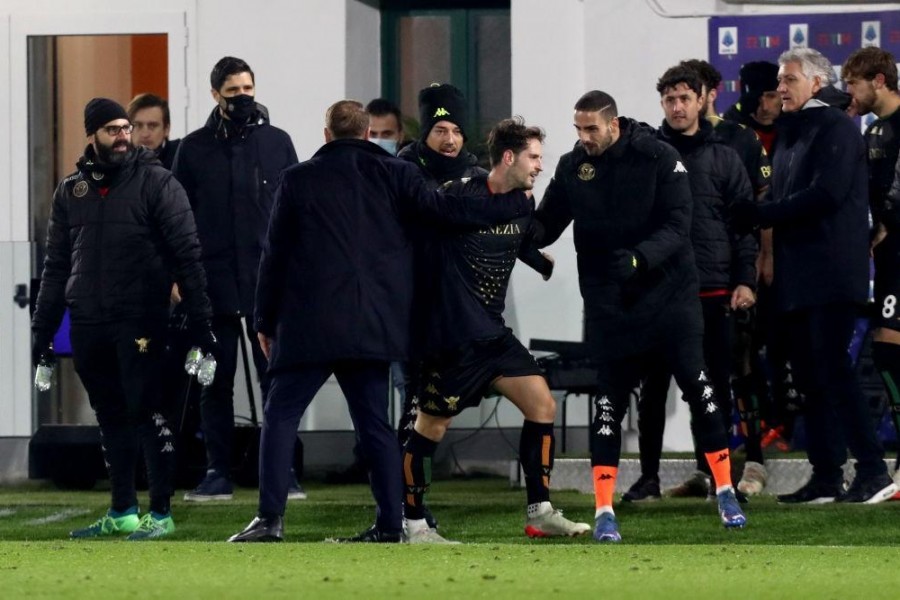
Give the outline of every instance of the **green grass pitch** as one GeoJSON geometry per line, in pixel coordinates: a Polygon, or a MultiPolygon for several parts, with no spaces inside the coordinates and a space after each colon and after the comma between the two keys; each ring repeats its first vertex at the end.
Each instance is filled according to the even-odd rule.
{"type": "MultiPolygon", "coordinates": [[[[374,505],[366,486],[309,486],[310,499],[290,503],[286,518],[286,544],[230,545],[222,541],[245,525],[255,513],[255,490],[239,490],[233,502],[196,505],[175,501],[176,534],[164,541],[130,543],[119,539],[68,541],[67,532],[98,517],[107,507],[108,492],[65,492],[38,483],[0,489],[0,598],[160,598],[171,600],[182,598],[493,598],[734,598],[896,598],[900,552],[900,502],[871,506],[782,507],[769,498],[754,499],[747,508],[750,522],[744,531],[727,531],[719,524],[714,505],[701,500],[667,500],[639,506],[617,505],[624,542],[617,546],[601,546],[588,537],[559,540],[529,540],[522,534],[524,494],[499,479],[436,482],[429,499],[445,536],[465,542],[462,546],[340,545],[321,543],[327,537],[353,534],[370,525],[374,505]]],[[[553,503],[573,519],[592,522],[592,497],[571,492],[555,493],[553,503]]]]}

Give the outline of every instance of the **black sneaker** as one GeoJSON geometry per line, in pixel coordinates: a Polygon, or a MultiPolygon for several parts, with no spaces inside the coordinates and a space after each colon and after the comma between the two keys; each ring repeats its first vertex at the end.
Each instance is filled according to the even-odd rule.
{"type": "Polygon", "coordinates": [[[863,479],[857,475],[848,490],[836,498],[835,501],[845,503],[876,504],[892,498],[897,491],[897,486],[886,473],[878,476],[863,479]]]}
{"type": "Polygon", "coordinates": [[[794,492],[777,496],[777,502],[784,504],[821,504],[834,502],[843,492],[841,483],[837,483],[831,484],[822,482],[812,478],[803,486],[794,492]]]}
{"type": "Polygon", "coordinates": [[[649,476],[641,475],[639,478],[622,497],[622,501],[627,502],[636,502],[653,501],[661,499],[660,481],[658,476],[649,476]]]}
{"type": "Polygon", "coordinates": [[[355,536],[342,538],[331,538],[325,541],[336,543],[401,543],[403,540],[401,531],[395,533],[385,532],[379,529],[376,524],[368,529],[360,533],[355,536]]]}

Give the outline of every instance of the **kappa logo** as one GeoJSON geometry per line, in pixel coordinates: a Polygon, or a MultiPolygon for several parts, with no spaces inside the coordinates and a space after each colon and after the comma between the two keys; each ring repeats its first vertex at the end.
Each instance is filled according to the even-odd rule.
{"type": "Polygon", "coordinates": [[[718,456],[716,460],[717,464],[725,461],[729,459],[729,455],[727,452],[723,452],[718,455],[718,456]]]}
{"type": "Polygon", "coordinates": [[[607,425],[603,425],[598,431],[598,434],[601,435],[608,436],[612,436],[613,432],[611,428],[607,425]]]}
{"type": "Polygon", "coordinates": [[[713,413],[717,411],[717,407],[715,403],[713,402],[709,402],[706,407],[705,412],[709,414],[713,413]]]}
{"type": "Polygon", "coordinates": [[[713,390],[712,386],[708,385],[705,385],[703,389],[702,396],[703,400],[708,400],[712,398],[713,396],[713,390]]]}
{"type": "Polygon", "coordinates": [[[446,109],[442,107],[438,107],[440,108],[437,108],[433,116],[434,117],[442,117],[449,116],[450,112],[446,109]]]}
{"type": "Polygon", "coordinates": [[[609,401],[608,396],[604,395],[604,396],[600,397],[597,403],[600,406],[610,406],[611,404],[610,399],[609,401]]]}
{"type": "Polygon", "coordinates": [[[707,375],[706,377],[705,371],[701,370],[698,379],[698,381],[703,382],[707,382],[708,380],[707,375]]]}
{"type": "Polygon", "coordinates": [[[149,344],[151,340],[149,338],[145,338],[141,337],[143,338],[138,338],[134,340],[138,348],[138,353],[148,353],[149,344]]]}
{"type": "Polygon", "coordinates": [[[160,431],[158,435],[158,437],[171,437],[172,435],[172,431],[168,428],[164,426],[163,426],[160,431]]]}
{"type": "Polygon", "coordinates": [[[436,395],[440,395],[439,392],[436,387],[432,384],[428,384],[425,389],[425,392],[429,394],[436,395]]]}
{"type": "Polygon", "coordinates": [[[460,396],[453,396],[449,397],[444,397],[444,402],[446,403],[449,410],[453,411],[457,410],[457,405],[460,399],[460,396]]]}
{"type": "Polygon", "coordinates": [[[609,414],[604,412],[604,413],[599,414],[598,419],[605,422],[611,422],[615,421],[613,416],[609,414]]]}
{"type": "Polygon", "coordinates": [[[155,426],[160,427],[166,424],[165,418],[159,413],[153,413],[152,417],[155,426]]]}
{"type": "Polygon", "coordinates": [[[688,172],[686,168],[681,161],[676,161],[676,164],[674,169],[673,172],[678,173],[686,173],[688,172]]]}
{"type": "Polygon", "coordinates": [[[175,451],[173,444],[170,442],[166,442],[160,452],[163,453],[174,453],[175,451]]]}
{"type": "Polygon", "coordinates": [[[603,473],[596,479],[600,481],[609,480],[613,479],[612,475],[607,473],[603,473]]]}

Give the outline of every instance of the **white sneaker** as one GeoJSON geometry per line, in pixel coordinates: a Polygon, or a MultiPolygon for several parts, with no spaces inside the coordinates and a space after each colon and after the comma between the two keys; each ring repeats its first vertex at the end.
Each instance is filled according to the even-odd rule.
{"type": "Polygon", "coordinates": [[[767,479],[767,471],[764,465],[760,463],[748,460],[745,464],[743,474],[741,480],[737,485],[737,489],[744,494],[748,496],[758,495],[762,492],[766,485],[767,479]]]}
{"type": "Polygon", "coordinates": [[[435,528],[428,527],[424,519],[413,521],[406,519],[404,521],[404,529],[407,543],[412,544],[459,544],[462,542],[448,540],[439,534],[435,528]]]}
{"type": "Polygon", "coordinates": [[[549,503],[545,503],[548,508],[537,515],[527,517],[525,528],[526,535],[531,538],[542,537],[578,536],[592,531],[592,527],[586,523],[580,523],[569,520],[564,517],[561,510],[553,509],[549,503]]]}

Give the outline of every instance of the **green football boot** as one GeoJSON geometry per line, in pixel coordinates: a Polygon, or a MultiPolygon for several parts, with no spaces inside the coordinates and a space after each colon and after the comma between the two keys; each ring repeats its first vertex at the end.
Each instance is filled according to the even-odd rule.
{"type": "Polygon", "coordinates": [[[141,518],[137,529],[126,538],[128,541],[137,541],[155,539],[169,535],[175,531],[175,527],[174,522],[170,514],[164,516],[151,512],[146,514],[141,518]]]}
{"type": "Polygon", "coordinates": [[[105,515],[89,526],[81,529],[77,529],[70,532],[70,538],[75,539],[81,539],[116,535],[121,534],[130,534],[134,532],[138,529],[140,520],[138,516],[138,507],[134,506],[121,513],[116,512],[111,509],[105,515]]]}

